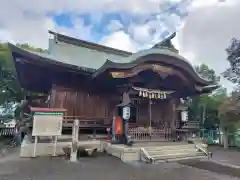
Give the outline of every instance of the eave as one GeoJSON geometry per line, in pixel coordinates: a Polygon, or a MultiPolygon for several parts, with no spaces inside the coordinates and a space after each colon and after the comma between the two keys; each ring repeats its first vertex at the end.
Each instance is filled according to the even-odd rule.
{"type": "Polygon", "coordinates": [[[18,62],[17,58],[20,58],[28,60],[24,62],[29,63],[33,63],[40,66],[53,66],[59,68],[63,68],[65,71],[77,73],[89,74],[89,75],[96,71],[95,69],[83,67],[78,66],[66,63],[61,62],[57,60],[56,59],[56,58],[48,54],[32,52],[32,51],[25,50],[14,45],[9,43],[8,46],[12,54],[14,63],[16,63],[18,62]]]}
{"type": "Polygon", "coordinates": [[[61,62],[56,60],[48,54],[44,54],[33,52],[26,50],[20,48],[12,44],[8,44],[13,60],[15,68],[17,73],[17,77],[21,87],[29,91],[46,93],[49,88],[51,88],[51,85],[54,84],[54,79],[58,78],[56,74],[62,72],[69,75],[83,77],[81,76],[89,77],[96,70],[89,68],[81,67],[61,62]],[[42,78],[47,81],[44,83],[37,82],[36,79],[40,79],[42,78]],[[26,73],[30,75],[28,77],[25,76],[26,73]],[[40,78],[35,78],[38,77],[40,78]]]}

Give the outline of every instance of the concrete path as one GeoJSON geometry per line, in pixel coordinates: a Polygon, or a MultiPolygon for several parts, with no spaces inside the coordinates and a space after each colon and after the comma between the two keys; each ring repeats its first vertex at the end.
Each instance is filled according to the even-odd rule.
{"type": "MultiPolygon", "coordinates": [[[[73,180],[79,179],[90,180],[131,180],[157,180],[161,179],[176,180],[191,180],[195,179],[208,180],[239,180],[237,178],[208,171],[178,164],[179,163],[172,163],[152,165],[135,162],[137,163],[126,164],[115,158],[107,156],[102,156],[94,158],[81,158],[79,163],[71,163],[62,158],[51,158],[47,157],[28,159],[19,159],[19,149],[9,149],[5,154],[0,157],[0,179],[3,180],[64,180],[73,180]]],[[[232,150],[226,151],[218,147],[210,148],[213,153],[213,160],[223,162],[231,163],[236,165],[240,165],[240,153],[236,150],[232,150]]]]}
{"type": "Polygon", "coordinates": [[[212,160],[216,162],[218,162],[222,164],[227,164],[239,167],[240,169],[240,149],[235,148],[231,148],[227,150],[226,151],[223,147],[215,146],[211,146],[213,147],[209,147],[209,151],[211,151],[213,153],[212,160]]]}
{"type": "Polygon", "coordinates": [[[86,180],[123,180],[157,180],[161,179],[176,180],[191,180],[195,179],[208,180],[238,180],[232,177],[194,168],[189,167],[185,166],[175,163],[161,164],[155,165],[149,165],[141,163],[137,163],[125,164],[119,160],[115,158],[107,156],[101,156],[96,158],[81,158],[80,162],[76,163],[71,163],[67,161],[62,158],[50,158],[46,157],[24,160],[15,159],[15,161],[11,160],[0,164],[0,179],[3,180],[64,180],[68,179],[69,180],[83,179],[86,180]]]}

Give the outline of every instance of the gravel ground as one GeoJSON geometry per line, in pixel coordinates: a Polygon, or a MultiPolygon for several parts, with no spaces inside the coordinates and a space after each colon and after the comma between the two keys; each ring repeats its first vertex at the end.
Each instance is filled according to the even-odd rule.
{"type": "MultiPolygon", "coordinates": [[[[94,180],[92,179],[103,180],[155,180],[163,179],[172,180],[234,180],[239,178],[209,171],[188,166],[181,165],[177,163],[172,163],[152,165],[137,163],[126,164],[115,158],[108,156],[101,156],[93,158],[81,158],[78,163],[71,163],[60,157],[56,158],[52,158],[46,157],[30,159],[19,159],[19,149],[10,148],[5,152],[0,155],[0,180],[67,180],[74,180],[78,179],[87,180],[94,180]]],[[[237,165],[239,165],[240,159],[239,152],[235,150],[231,150],[225,151],[221,148],[217,147],[212,147],[211,151],[213,152],[213,159],[217,161],[222,161],[237,165]]],[[[0,151],[4,146],[0,141],[0,151]]]]}
{"type": "Polygon", "coordinates": [[[226,180],[230,180],[238,179],[233,177],[219,174],[208,171],[186,166],[181,165],[176,163],[172,163],[152,165],[142,164],[139,163],[125,164],[119,160],[109,156],[101,156],[94,158],[81,158],[78,163],[71,163],[67,161],[63,158],[51,158],[47,157],[43,158],[27,159],[19,159],[17,152],[13,153],[13,152],[6,156],[1,158],[0,163],[0,180],[67,180],[77,180],[75,179],[91,180],[95,179],[100,180],[155,180],[163,179],[172,180],[226,180]]]}
{"type": "Polygon", "coordinates": [[[234,165],[239,166],[240,166],[240,149],[238,148],[229,148],[228,150],[224,150],[223,147],[215,146],[211,146],[209,149],[209,151],[213,152],[213,156],[212,157],[214,161],[217,161],[221,163],[225,163],[234,165]]]}

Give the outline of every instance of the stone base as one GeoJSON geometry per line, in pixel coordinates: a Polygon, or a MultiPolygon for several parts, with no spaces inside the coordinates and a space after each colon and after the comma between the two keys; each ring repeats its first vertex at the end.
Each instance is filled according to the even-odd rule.
{"type": "MultiPolygon", "coordinates": [[[[36,156],[53,156],[53,154],[54,144],[49,142],[43,142],[41,143],[37,143],[36,156]]],[[[29,140],[26,135],[21,145],[20,156],[21,157],[33,157],[33,155],[34,143],[29,140]]],[[[87,149],[87,148],[91,149],[95,149],[100,150],[100,141],[94,141],[90,140],[88,141],[79,141],[78,143],[78,147],[87,149]]],[[[70,141],[68,142],[57,142],[56,152],[56,156],[66,155],[65,154],[62,148],[71,148],[72,144],[72,142],[70,141]]]]}
{"type": "Polygon", "coordinates": [[[71,152],[70,159],[71,162],[77,162],[77,158],[78,160],[77,155],[77,151],[75,152],[71,152]]]}

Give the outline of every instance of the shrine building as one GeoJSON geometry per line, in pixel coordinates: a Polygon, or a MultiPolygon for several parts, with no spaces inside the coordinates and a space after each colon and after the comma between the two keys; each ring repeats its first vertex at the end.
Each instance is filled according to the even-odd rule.
{"type": "Polygon", "coordinates": [[[111,125],[116,105],[120,104],[124,93],[128,94],[132,103],[136,108],[136,117],[129,122],[131,127],[148,126],[155,127],[161,129],[168,127],[171,131],[175,131],[180,128],[179,125],[182,120],[181,111],[181,99],[205,93],[209,93],[218,87],[211,82],[204,79],[197,73],[189,62],[179,54],[178,50],[172,45],[171,40],[175,35],[175,33],[161,42],[149,49],[133,53],[112,48],[78,39],[54,32],[49,31],[50,35],[48,53],[37,53],[22,49],[12,44],[9,44],[17,74],[17,77],[22,88],[30,92],[36,92],[47,94],[49,98],[45,106],[52,108],[63,108],[67,110],[65,116],[66,119],[75,118],[85,122],[85,127],[90,127],[93,123],[98,126],[107,127],[111,125]]]}

